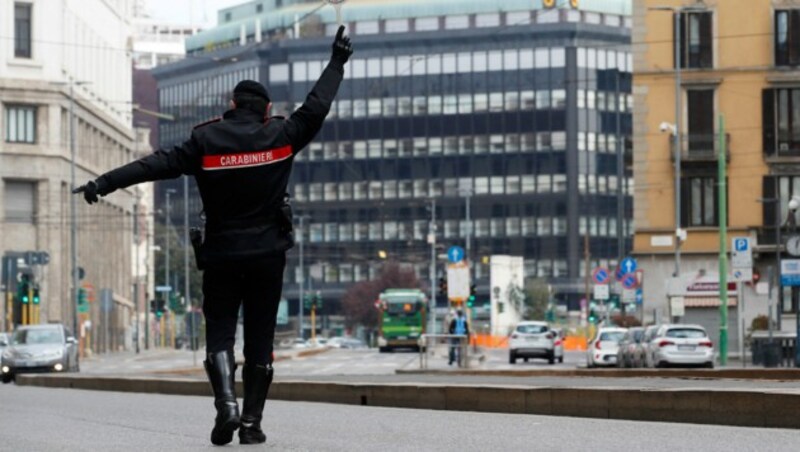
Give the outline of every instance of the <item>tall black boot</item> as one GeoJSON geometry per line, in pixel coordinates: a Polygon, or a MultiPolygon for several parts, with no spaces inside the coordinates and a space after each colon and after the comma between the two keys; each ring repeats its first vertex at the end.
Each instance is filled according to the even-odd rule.
{"type": "Polygon", "coordinates": [[[236,366],[232,351],[220,351],[222,352],[209,353],[204,364],[214,396],[214,404],[217,410],[215,425],[211,433],[211,442],[215,445],[225,445],[232,441],[234,431],[239,427],[240,421],[239,411],[235,393],[235,384],[234,375],[236,366]]]}
{"type": "Polygon", "coordinates": [[[243,367],[242,375],[244,386],[244,400],[241,421],[241,427],[239,431],[240,444],[257,444],[266,442],[266,436],[261,429],[260,423],[262,419],[262,414],[265,402],[273,377],[273,369],[271,364],[259,365],[245,363],[243,367]]]}

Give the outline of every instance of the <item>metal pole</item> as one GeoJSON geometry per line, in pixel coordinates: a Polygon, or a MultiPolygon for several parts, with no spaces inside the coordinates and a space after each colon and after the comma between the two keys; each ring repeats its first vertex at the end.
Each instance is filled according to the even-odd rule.
{"type": "MultiPolygon", "coordinates": [[[[79,285],[77,239],[77,196],[70,196],[70,209],[71,225],[70,229],[71,253],[72,287],[71,294],[72,304],[71,308],[73,320],[73,334],[79,335],[77,309],[79,285]]],[[[71,159],[70,163],[71,183],[71,191],[76,188],[76,146],[75,123],[76,119],[74,109],[74,82],[71,82],[69,98],[70,106],[70,145],[71,159]]]]}
{"type": "Polygon", "coordinates": [[[675,159],[675,188],[674,192],[675,204],[675,277],[680,278],[681,239],[679,233],[681,226],[680,222],[681,206],[681,201],[680,197],[681,189],[681,96],[681,66],[680,43],[681,39],[680,30],[680,26],[681,17],[680,10],[676,10],[674,14],[674,32],[675,38],[674,42],[675,46],[674,50],[675,60],[675,130],[674,151],[675,159]]]}
{"type": "Polygon", "coordinates": [[[300,230],[298,235],[299,243],[299,266],[300,268],[298,298],[298,337],[303,338],[303,313],[304,303],[303,299],[304,293],[304,278],[305,274],[304,265],[304,224],[305,216],[301,214],[299,218],[300,222],[300,230]]]}
{"type": "Polygon", "coordinates": [[[197,366],[197,353],[195,317],[193,310],[193,304],[190,292],[190,272],[189,249],[190,244],[189,227],[189,176],[183,176],[184,202],[184,280],[184,297],[189,315],[190,337],[193,360],[193,366],[197,366]]]}
{"type": "MultiPolygon", "coordinates": [[[[168,189],[166,192],[166,208],[165,231],[165,241],[166,239],[165,248],[165,283],[166,289],[164,293],[164,306],[167,307],[171,290],[170,281],[170,235],[171,211],[171,206],[170,199],[171,193],[176,191],[173,189],[168,189]]],[[[159,322],[159,339],[164,335],[163,328],[161,328],[162,322],[159,322]]]]}
{"type": "Polygon", "coordinates": [[[746,364],[744,342],[744,320],[742,317],[744,309],[744,292],[745,286],[743,281],[737,281],[737,287],[737,327],[738,331],[737,337],[740,359],[743,366],[747,365],[746,364]]]}
{"type": "Polygon", "coordinates": [[[625,255],[625,238],[623,230],[624,212],[624,199],[623,192],[624,184],[623,182],[624,178],[623,151],[621,131],[621,116],[620,112],[621,108],[620,91],[619,85],[620,71],[616,70],[616,146],[617,161],[616,163],[617,185],[617,225],[616,229],[617,237],[617,248],[618,262],[621,262],[625,255]]]}
{"type": "Polygon", "coordinates": [[[724,116],[719,115],[718,183],[718,209],[720,230],[719,235],[719,286],[720,308],[720,366],[727,366],[728,342],[728,308],[727,259],[727,211],[726,154],[725,125],[724,116]]]}
{"type": "MultiPolygon", "coordinates": [[[[781,201],[780,186],[778,182],[779,178],[775,176],[775,202],[776,206],[775,210],[776,214],[776,268],[775,266],[776,282],[775,286],[777,290],[775,309],[776,325],[779,332],[782,328],[782,321],[781,316],[783,305],[783,290],[780,277],[781,273],[781,262],[782,240],[781,222],[782,214],[781,201]]],[[[771,324],[773,318],[771,314],[769,320],[769,324],[771,324]]]]}
{"type": "Polygon", "coordinates": [[[133,227],[134,241],[134,251],[135,255],[134,260],[134,274],[133,297],[135,308],[135,335],[136,339],[135,344],[135,351],[138,355],[140,352],[140,310],[139,287],[139,265],[140,267],[139,254],[140,243],[139,236],[139,224],[138,209],[140,197],[139,196],[139,190],[137,187],[136,192],[136,200],[133,207],[133,217],[134,223],[133,227]]]}
{"type": "Polygon", "coordinates": [[[429,272],[430,280],[429,321],[428,334],[435,334],[436,324],[435,316],[436,302],[436,284],[435,280],[436,276],[436,203],[435,199],[431,199],[431,220],[429,229],[428,240],[431,246],[431,259],[429,272]]]}

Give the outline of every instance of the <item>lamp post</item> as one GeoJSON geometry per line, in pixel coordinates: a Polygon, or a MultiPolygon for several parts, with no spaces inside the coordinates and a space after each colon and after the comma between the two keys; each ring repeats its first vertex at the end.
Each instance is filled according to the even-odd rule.
{"type": "MultiPolygon", "coordinates": [[[[170,235],[171,213],[171,207],[170,198],[173,193],[177,193],[177,189],[166,189],[165,228],[165,282],[164,301],[164,305],[168,307],[169,298],[172,288],[170,285],[170,235]]],[[[164,331],[160,331],[159,337],[163,337],[164,331]]]]}
{"type": "Polygon", "coordinates": [[[675,111],[674,136],[673,148],[675,167],[675,186],[674,190],[675,206],[674,216],[675,220],[675,265],[674,276],[679,279],[680,273],[681,245],[683,237],[680,225],[681,199],[680,201],[681,181],[681,100],[682,96],[681,85],[681,67],[682,61],[680,53],[681,42],[680,25],[682,13],[696,11],[703,11],[707,8],[703,5],[696,5],[692,6],[659,6],[647,8],[652,11],[667,11],[673,14],[674,22],[674,49],[675,83],[674,95],[675,111]]]}

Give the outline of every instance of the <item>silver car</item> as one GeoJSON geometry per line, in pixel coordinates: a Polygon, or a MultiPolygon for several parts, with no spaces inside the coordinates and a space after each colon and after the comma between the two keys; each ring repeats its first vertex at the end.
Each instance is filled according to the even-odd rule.
{"type": "Polygon", "coordinates": [[[14,332],[9,345],[2,353],[2,364],[0,368],[3,383],[7,383],[13,380],[16,374],[32,372],[56,372],[79,371],[79,360],[76,340],[62,324],[49,324],[47,325],[33,325],[21,327],[14,332]]]}

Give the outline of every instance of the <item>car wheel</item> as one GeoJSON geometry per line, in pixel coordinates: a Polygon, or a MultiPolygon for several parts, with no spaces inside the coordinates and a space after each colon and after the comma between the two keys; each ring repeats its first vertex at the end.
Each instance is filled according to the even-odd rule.
{"type": "Polygon", "coordinates": [[[655,364],[655,368],[665,368],[666,366],[666,364],[664,362],[660,361],[655,364]]]}
{"type": "Polygon", "coordinates": [[[707,362],[704,367],[709,369],[713,369],[714,367],[714,363],[712,362],[707,362]]]}
{"type": "Polygon", "coordinates": [[[511,351],[509,355],[509,363],[512,364],[516,364],[516,358],[517,360],[516,353],[513,351],[511,351]]]}
{"type": "Polygon", "coordinates": [[[379,347],[379,353],[386,353],[390,350],[389,349],[388,347],[379,347]]]}
{"type": "Polygon", "coordinates": [[[7,384],[14,380],[13,374],[4,374],[2,377],[2,383],[7,384]]]}
{"type": "Polygon", "coordinates": [[[562,356],[558,358],[558,362],[561,363],[565,362],[564,361],[564,357],[562,356]]]}
{"type": "Polygon", "coordinates": [[[529,358],[528,357],[524,357],[523,359],[525,363],[529,362],[529,358]]]}
{"type": "Polygon", "coordinates": [[[548,364],[553,365],[555,362],[555,358],[553,354],[551,353],[548,357],[548,364]]]}

